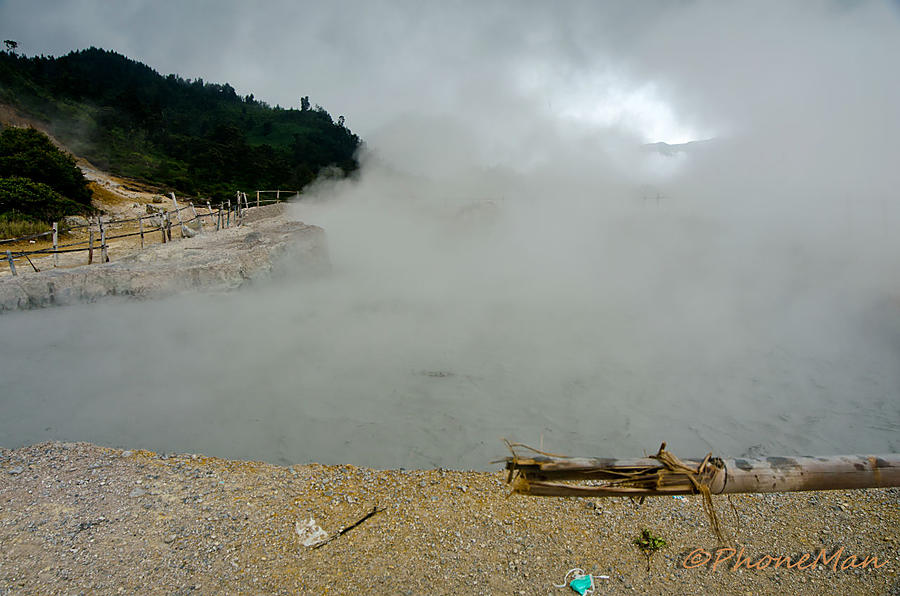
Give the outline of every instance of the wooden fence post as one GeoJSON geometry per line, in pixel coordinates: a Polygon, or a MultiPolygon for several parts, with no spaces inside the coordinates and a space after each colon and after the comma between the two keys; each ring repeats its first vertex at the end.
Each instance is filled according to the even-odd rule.
{"type": "Polygon", "coordinates": [[[58,259],[59,259],[57,251],[58,251],[58,223],[54,221],[53,226],[53,230],[52,238],[53,242],[54,260],[54,267],[58,267],[58,259]]]}
{"type": "Polygon", "coordinates": [[[260,192],[258,189],[256,192],[256,206],[259,207],[260,205],[260,192]]]}
{"type": "Polygon", "coordinates": [[[175,208],[176,215],[178,219],[181,229],[182,238],[185,238],[187,235],[185,229],[185,225],[182,218],[180,214],[180,209],[177,202],[174,191],[169,193],[173,201],[173,204],[175,208]]]}
{"type": "Polygon", "coordinates": [[[140,237],[141,248],[143,251],[144,247],[144,234],[143,221],[143,217],[139,217],[138,219],[139,223],[140,237]]]}
{"type": "Polygon", "coordinates": [[[17,276],[17,273],[15,267],[13,258],[10,250],[6,250],[6,257],[8,261],[11,272],[13,276],[17,276]]]}
{"type": "Polygon", "coordinates": [[[109,262],[106,241],[106,231],[102,223],[102,217],[100,221],[101,247],[100,245],[101,253],[101,263],[105,263],[109,262]]]}
{"type": "Polygon", "coordinates": [[[280,199],[280,190],[276,190],[276,200],[279,201],[280,199]]]}
{"type": "Polygon", "coordinates": [[[226,213],[227,217],[225,227],[230,227],[231,217],[231,203],[230,198],[227,202],[227,209],[226,213]]]}
{"type": "Polygon", "coordinates": [[[166,233],[168,241],[172,241],[172,234],[171,230],[172,226],[172,221],[167,211],[166,216],[166,233]]]}
{"type": "Polygon", "coordinates": [[[198,222],[199,229],[199,233],[203,233],[203,225],[202,218],[198,218],[196,210],[192,202],[188,203],[193,215],[193,219],[198,222]]]}
{"type": "Polygon", "coordinates": [[[88,260],[88,265],[92,264],[93,259],[94,237],[94,231],[91,229],[89,229],[89,237],[88,260]]]}
{"type": "Polygon", "coordinates": [[[221,205],[220,205],[217,211],[216,226],[216,231],[219,231],[221,229],[222,221],[222,210],[221,205]]]}

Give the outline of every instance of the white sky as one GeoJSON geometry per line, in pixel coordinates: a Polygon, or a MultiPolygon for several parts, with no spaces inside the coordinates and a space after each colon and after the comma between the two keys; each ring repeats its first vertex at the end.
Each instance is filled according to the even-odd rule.
{"type": "MultiPolygon", "coordinates": [[[[301,95],[309,95],[336,115],[344,112],[351,127],[365,135],[405,112],[450,109],[469,92],[487,95],[488,108],[502,110],[505,102],[549,107],[560,118],[598,127],[620,126],[645,141],[683,142],[696,137],[696,125],[679,116],[666,94],[653,81],[629,77],[628,73],[609,77],[608,66],[615,61],[615,48],[596,47],[594,36],[603,37],[609,28],[623,25],[640,36],[643,28],[652,29],[658,17],[651,11],[626,11],[622,6],[599,9],[591,4],[573,3],[556,10],[537,3],[497,3],[486,7],[473,2],[423,8],[417,3],[399,2],[329,3],[268,2],[260,5],[240,2],[172,2],[79,0],[60,2],[44,0],[0,1],[0,35],[19,41],[20,50],[30,55],[45,53],[55,55],[93,45],[119,51],[162,72],[232,84],[239,92],[282,105],[295,105],[301,95]]],[[[477,96],[468,107],[478,109],[477,96]]]]}
{"type": "Polygon", "coordinates": [[[846,90],[865,82],[869,73],[892,67],[900,29],[896,1],[813,0],[806,2],[603,2],[469,1],[430,3],[407,0],[338,0],[326,3],[286,0],[252,3],[239,0],[0,0],[0,36],[17,40],[25,54],[59,54],[93,45],[121,52],[162,72],[232,84],[241,93],[286,106],[296,106],[302,94],[348,120],[348,125],[367,139],[410,115],[465,117],[485,138],[533,138],[537,129],[580,128],[581,133],[613,131],[639,142],[682,142],[745,130],[789,110],[804,111],[803,104],[824,85],[846,90]]]}

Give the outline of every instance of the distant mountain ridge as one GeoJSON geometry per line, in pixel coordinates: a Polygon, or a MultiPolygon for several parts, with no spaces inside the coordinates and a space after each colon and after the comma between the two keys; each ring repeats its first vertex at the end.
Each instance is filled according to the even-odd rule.
{"type": "Polygon", "coordinates": [[[162,76],[146,65],[111,51],[92,48],[57,57],[27,57],[8,51],[0,52],[0,101],[45,124],[44,128],[76,154],[113,173],[171,187],[186,193],[227,197],[237,188],[303,188],[326,167],[345,174],[358,168],[355,154],[362,141],[345,126],[343,115],[336,122],[322,106],[310,107],[309,97],[299,98],[300,109],[273,108],[249,95],[240,97],[229,84],[205,83],[202,79],[188,80],[175,75],[162,76]]]}
{"type": "Polygon", "coordinates": [[[707,149],[715,140],[715,138],[692,141],[686,143],[676,144],[671,144],[664,142],[651,143],[643,145],[643,148],[649,151],[654,151],[666,156],[673,156],[679,153],[689,153],[701,149],[707,149]]]}

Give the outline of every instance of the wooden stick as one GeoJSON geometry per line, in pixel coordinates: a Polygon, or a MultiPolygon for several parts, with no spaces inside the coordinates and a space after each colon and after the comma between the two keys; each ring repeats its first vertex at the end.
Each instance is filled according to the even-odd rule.
{"type": "Polygon", "coordinates": [[[166,239],[166,226],[167,216],[164,212],[160,217],[160,227],[162,239],[162,243],[165,244],[167,240],[166,239]]]}
{"type": "Polygon", "coordinates": [[[15,267],[13,258],[10,250],[6,250],[6,257],[8,261],[12,276],[17,276],[16,268],[15,267]]]}
{"type": "Polygon", "coordinates": [[[383,511],[383,509],[379,509],[376,504],[371,511],[370,511],[358,520],[349,526],[343,528],[325,540],[315,545],[313,548],[317,549],[334,540],[344,534],[355,528],[379,512],[383,511]]]}
{"type": "Polygon", "coordinates": [[[93,259],[94,239],[94,231],[91,229],[89,229],[89,240],[88,261],[88,265],[92,264],[93,259]]]}
{"type": "Polygon", "coordinates": [[[23,255],[29,264],[33,268],[34,272],[40,272],[40,270],[36,267],[27,254],[23,254],[23,255]]]}
{"type": "Polygon", "coordinates": [[[256,192],[256,206],[259,207],[260,205],[260,192],[258,189],[256,192]]]}
{"type": "Polygon", "coordinates": [[[143,251],[144,247],[144,236],[143,219],[144,218],[140,217],[138,219],[139,223],[140,237],[141,248],[143,251]]]}

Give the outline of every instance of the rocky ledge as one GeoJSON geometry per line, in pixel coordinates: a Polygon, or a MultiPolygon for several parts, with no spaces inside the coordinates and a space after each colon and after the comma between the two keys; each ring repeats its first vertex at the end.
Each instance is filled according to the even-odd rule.
{"type": "Polygon", "coordinates": [[[39,273],[25,272],[18,276],[0,278],[0,312],[92,301],[108,296],[156,297],[192,289],[221,290],[239,287],[249,280],[271,273],[287,255],[309,268],[325,268],[328,262],[324,231],[320,228],[289,220],[285,215],[284,204],[249,209],[241,226],[203,234],[149,247],[114,262],[43,271],[39,273]]]}

